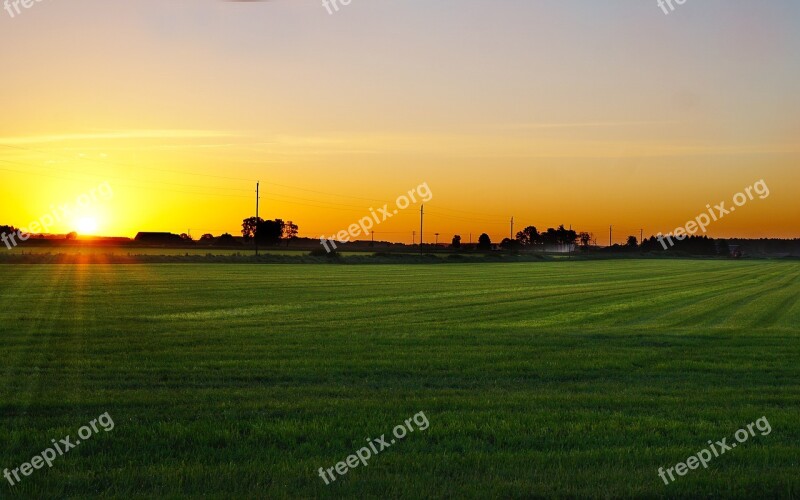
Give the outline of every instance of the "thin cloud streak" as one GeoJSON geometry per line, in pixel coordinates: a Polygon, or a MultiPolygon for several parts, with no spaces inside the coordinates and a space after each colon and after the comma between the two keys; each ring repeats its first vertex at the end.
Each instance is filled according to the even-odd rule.
{"type": "Polygon", "coordinates": [[[542,129],[556,129],[579,128],[608,128],[632,126],[661,125],[674,125],[680,123],[676,121],[621,121],[615,122],[611,121],[609,122],[585,122],[563,123],[526,123],[506,124],[496,125],[495,128],[515,130],[542,129]]]}
{"type": "Polygon", "coordinates": [[[125,130],[108,132],[73,134],[48,135],[17,137],[8,137],[0,138],[0,144],[10,145],[29,144],[39,144],[59,142],[78,141],[117,140],[150,139],[211,138],[228,137],[236,135],[228,132],[219,131],[185,130],[125,130]]]}

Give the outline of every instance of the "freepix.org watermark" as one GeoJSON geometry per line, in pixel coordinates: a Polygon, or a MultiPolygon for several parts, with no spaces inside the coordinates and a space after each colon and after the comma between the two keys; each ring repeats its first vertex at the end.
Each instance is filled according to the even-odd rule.
{"type": "Polygon", "coordinates": [[[708,463],[735,448],[740,444],[744,443],[751,437],[756,435],[754,427],[758,429],[762,436],[768,436],[772,431],[771,425],[765,416],[747,425],[746,428],[739,429],[734,435],[736,442],[727,443],[727,437],[713,444],[711,440],[707,441],[710,446],[687,458],[686,462],[680,462],[674,466],[665,469],[661,466],[658,470],[658,476],[663,480],[665,485],[669,485],[676,480],[673,472],[680,476],[685,476],[689,470],[693,470],[698,469],[701,464],[704,468],[708,468],[708,463]]]}
{"type": "Polygon", "coordinates": [[[706,232],[708,226],[717,221],[734,212],[737,207],[741,207],[749,201],[754,200],[754,192],[763,200],[769,196],[770,192],[768,187],[763,179],[737,193],[733,198],[733,206],[726,208],[726,202],[721,202],[713,207],[709,204],[705,205],[709,212],[701,214],[691,221],[687,222],[685,226],[677,228],[669,235],[665,236],[659,232],[657,238],[665,250],[675,245],[673,237],[679,241],[681,241],[690,235],[694,235],[699,231],[706,232]]]}
{"type": "Polygon", "coordinates": [[[6,10],[10,17],[13,18],[17,15],[22,13],[21,7],[25,9],[29,9],[35,5],[43,0],[4,0],[4,10],[6,10]]]}
{"type": "Polygon", "coordinates": [[[339,3],[343,6],[349,6],[352,0],[322,0],[322,4],[327,10],[330,16],[334,14],[334,13],[339,11],[339,3]]]}
{"type": "Polygon", "coordinates": [[[48,448],[36,455],[28,462],[23,463],[18,467],[11,469],[4,469],[3,475],[12,487],[17,484],[22,480],[20,474],[24,477],[28,477],[36,470],[43,468],[45,464],[51,469],[54,462],[57,458],[62,456],[72,449],[81,444],[82,440],[86,441],[102,430],[109,432],[114,429],[115,425],[108,412],[107,412],[90,421],[88,425],[81,427],[78,431],[78,438],[73,442],[71,437],[67,436],[59,441],[52,439],[52,447],[48,448]]]}
{"type": "MultiPolygon", "coordinates": [[[[32,222],[28,226],[10,234],[2,233],[0,236],[0,241],[10,250],[15,247],[20,243],[28,240],[31,234],[43,233],[48,233],[53,224],[59,223],[72,217],[74,210],[68,202],[67,204],[51,205],[52,212],[44,215],[37,220],[32,222]]],[[[103,182],[97,187],[92,189],[88,192],[82,194],[77,197],[75,203],[78,208],[86,208],[92,204],[101,201],[109,201],[113,196],[113,191],[111,187],[107,182],[103,182]]]]}
{"type": "Polygon", "coordinates": [[[665,15],[670,15],[668,14],[676,9],[675,5],[673,5],[673,1],[678,5],[684,5],[687,0],[657,0],[658,6],[661,8],[665,15]],[[666,8],[669,7],[669,10],[666,8]]]}
{"type": "Polygon", "coordinates": [[[376,212],[374,208],[370,208],[370,215],[362,218],[356,223],[350,225],[347,230],[343,230],[329,237],[321,236],[320,239],[322,245],[328,253],[337,248],[335,240],[346,243],[362,234],[369,235],[372,228],[384,222],[400,212],[400,210],[405,210],[413,203],[424,202],[428,202],[432,199],[433,195],[427,183],[424,183],[409,191],[407,195],[402,195],[398,197],[395,203],[396,208],[392,210],[389,209],[389,204],[386,204],[376,212]]]}
{"type": "Polygon", "coordinates": [[[354,469],[360,465],[366,467],[370,458],[380,453],[394,444],[399,440],[405,438],[409,433],[413,433],[415,430],[411,423],[416,424],[418,430],[423,431],[429,427],[429,422],[424,412],[419,412],[411,418],[405,420],[404,424],[400,424],[393,429],[393,434],[395,438],[387,441],[385,433],[378,439],[365,438],[369,443],[369,447],[364,447],[360,449],[354,454],[349,456],[343,461],[338,463],[334,466],[326,469],[319,468],[318,473],[321,479],[328,485],[333,481],[337,480],[334,470],[340,476],[346,475],[350,469],[354,469]]]}

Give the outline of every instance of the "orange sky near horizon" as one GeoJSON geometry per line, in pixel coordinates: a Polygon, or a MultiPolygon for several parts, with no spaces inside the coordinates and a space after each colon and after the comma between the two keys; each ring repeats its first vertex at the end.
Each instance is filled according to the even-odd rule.
{"type": "MultiPolygon", "coordinates": [[[[533,224],[541,230],[563,224],[594,233],[600,244],[608,243],[608,225],[614,224],[614,242],[623,242],[628,235],[667,233],[715,205],[763,179],[771,191],[708,227],[709,237],[800,237],[800,141],[799,7],[788,0],[757,6],[740,1],[686,4],[667,17],[655,6],[627,0],[605,7],[576,2],[464,1],[354,2],[332,17],[315,1],[251,3],[146,1],[121,5],[85,0],[69,5],[43,2],[17,18],[0,18],[0,41],[15,50],[0,53],[5,89],[0,95],[0,175],[5,189],[0,200],[0,223],[26,227],[67,203],[75,211],[48,229],[53,234],[82,229],[104,235],[133,236],[138,231],[238,234],[242,219],[255,214],[255,181],[262,181],[261,217],[295,221],[304,237],[331,236],[424,182],[434,195],[426,205],[425,242],[489,233],[494,241],[509,236],[511,215],[517,229],[533,224]],[[77,199],[105,182],[114,195],[77,208],[77,199]]],[[[420,224],[418,203],[376,227],[376,239],[409,242],[420,224]]]]}

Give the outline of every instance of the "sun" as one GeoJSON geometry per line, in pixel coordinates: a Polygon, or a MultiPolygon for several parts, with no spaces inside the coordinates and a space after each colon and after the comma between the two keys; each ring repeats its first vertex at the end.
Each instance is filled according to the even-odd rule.
{"type": "Polygon", "coordinates": [[[83,217],[78,219],[76,223],[76,227],[79,234],[86,235],[90,235],[95,233],[98,228],[98,224],[96,218],[92,217],[83,217]]]}

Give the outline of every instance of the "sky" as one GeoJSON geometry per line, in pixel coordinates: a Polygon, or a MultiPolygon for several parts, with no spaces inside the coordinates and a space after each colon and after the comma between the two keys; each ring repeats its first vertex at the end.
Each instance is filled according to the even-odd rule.
{"type": "MultiPolygon", "coordinates": [[[[599,243],[607,243],[609,224],[618,243],[629,235],[667,233],[716,205],[762,179],[771,192],[707,227],[711,237],[800,237],[800,1],[689,0],[666,15],[655,0],[590,1],[586,0],[354,0],[331,15],[319,0],[274,0],[267,2],[225,2],[217,0],[43,0],[20,12],[0,10],[0,117],[0,223],[25,227],[66,205],[72,209],[48,229],[133,237],[139,231],[238,234],[242,219],[255,215],[255,183],[261,181],[260,216],[295,221],[302,236],[332,235],[425,182],[433,195],[425,205],[425,242],[487,232],[494,241],[509,236],[512,215],[518,230],[530,224],[542,229],[560,224],[594,233],[599,243]],[[114,196],[90,196],[106,183],[114,196]]],[[[376,239],[410,242],[419,225],[419,204],[414,204],[376,227],[376,239]]]]}

